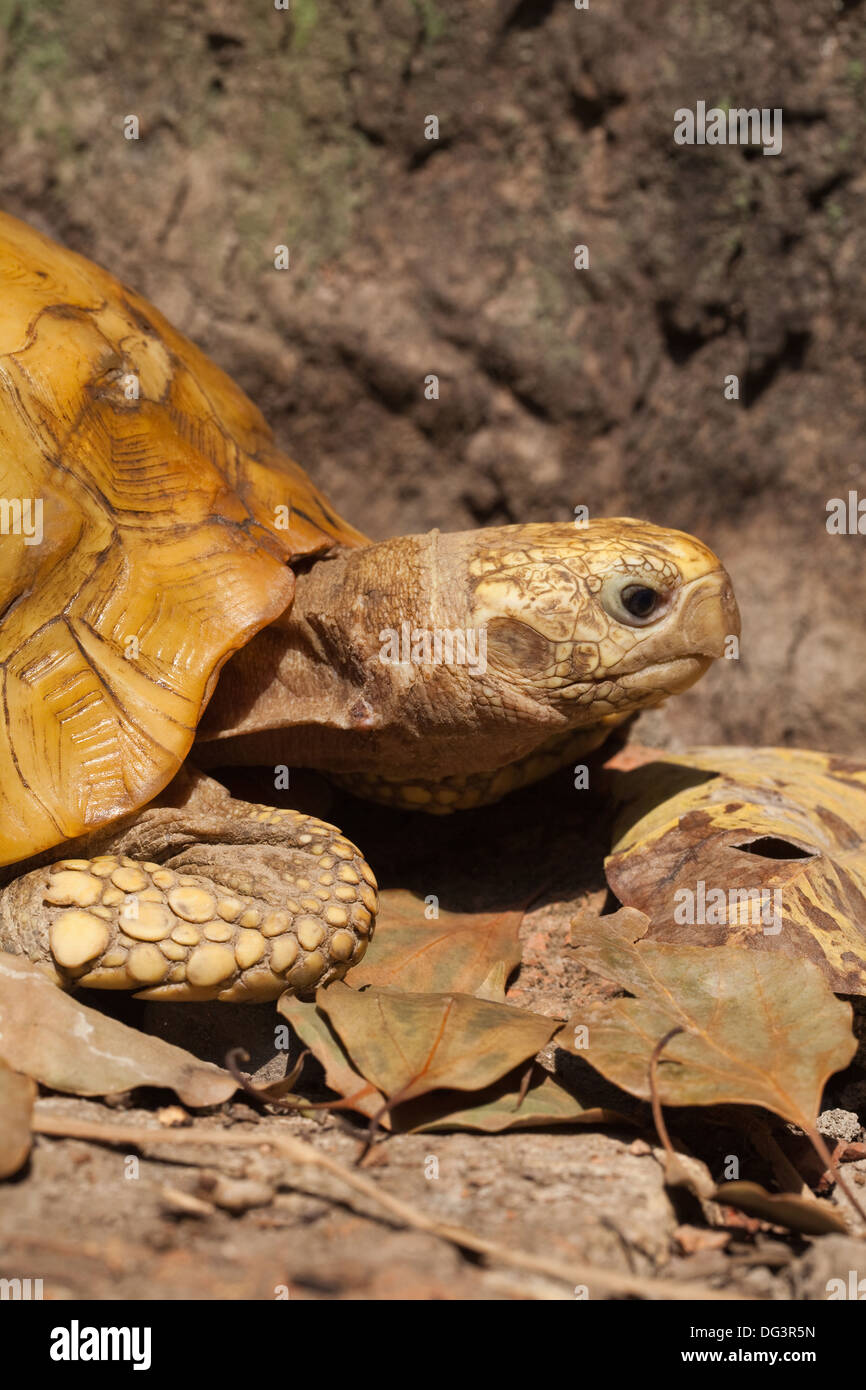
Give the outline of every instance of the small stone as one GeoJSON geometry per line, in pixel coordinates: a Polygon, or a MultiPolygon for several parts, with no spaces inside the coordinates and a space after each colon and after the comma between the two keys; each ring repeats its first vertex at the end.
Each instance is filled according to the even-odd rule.
{"type": "Polygon", "coordinates": [[[681,1250],[687,1255],[694,1255],[701,1252],[723,1250],[731,1240],[731,1231],[713,1231],[685,1224],[677,1227],[673,1234],[676,1241],[681,1250]]]}
{"type": "Polygon", "coordinates": [[[821,1135],[838,1141],[853,1142],[859,1139],[861,1134],[861,1127],[859,1119],[855,1113],[841,1109],[834,1109],[823,1112],[818,1118],[816,1128],[821,1135]]]}
{"type": "Polygon", "coordinates": [[[199,1181],[199,1190],[219,1208],[235,1213],[241,1213],[247,1210],[268,1205],[272,1202],[274,1195],[274,1188],[265,1182],[254,1179],[232,1178],[221,1175],[207,1175],[203,1174],[199,1181]]]}
{"type": "Polygon", "coordinates": [[[173,1128],[190,1126],[193,1118],[181,1107],[177,1105],[170,1105],[160,1108],[157,1112],[157,1119],[160,1126],[173,1128]]]}

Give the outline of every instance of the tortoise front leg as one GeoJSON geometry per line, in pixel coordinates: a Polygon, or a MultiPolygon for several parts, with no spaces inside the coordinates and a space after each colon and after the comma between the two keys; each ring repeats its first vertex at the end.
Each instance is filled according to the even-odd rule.
{"type": "Polygon", "coordinates": [[[303,813],[244,803],[226,795],[208,810],[149,808],[122,829],[107,829],[90,838],[86,857],[68,858],[25,874],[0,891],[0,946],[50,968],[59,985],[134,990],[148,999],[259,1001],[311,990],[341,976],[365,954],[378,905],[374,875],[357,849],[335,827],[303,813]]]}

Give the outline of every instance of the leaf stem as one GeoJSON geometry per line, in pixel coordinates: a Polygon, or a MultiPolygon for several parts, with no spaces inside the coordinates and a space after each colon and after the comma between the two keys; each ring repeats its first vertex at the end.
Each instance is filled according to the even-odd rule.
{"type": "Polygon", "coordinates": [[[676,1157],[665,1123],[657,1083],[657,1067],[660,1056],[664,1049],[675,1036],[686,1031],[682,1026],[676,1026],[663,1036],[655,1046],[650,1058],[648,1070],[648,1075],[653,1118],[660,1140],[667,1154],[672,1158],[676,1157]]]}
{"type": "Polygon", "coordinates": [[[866,1226],[866,1212],[845,1178],[843,1178],[841,1167],[836,1163],[819,1131],[814,1127],[808,1127],[805,1132],[822,1161],[834,1176],[839,1186],[861,1219],[866,1226]]]}

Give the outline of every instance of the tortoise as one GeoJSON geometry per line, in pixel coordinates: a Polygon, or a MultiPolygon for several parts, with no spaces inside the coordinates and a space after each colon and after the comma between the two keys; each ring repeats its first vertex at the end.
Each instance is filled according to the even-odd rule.
{"type": "Polygon", "coordinates": [[[310,814],[237,800],[206,769],[234,763],[314,768],[345,782],[359,795],[439,814],[488,803],[599,746],[613,726],[693,684],[740,629],[731,583],[716,554],[691,536],[628,518],[518,525],[372,541],[340,517],[302,469],[279,449],[260,411],[227,376],[144,300],[104,271],[17,220],[0,213],[0,865],[0,947],[29,957],[60,986],[133,989],[147,999],[256,1001],[313,989],[343,975],[368,947],[377,909],[376,879],[360,850],[335,827],[310,814]]]}

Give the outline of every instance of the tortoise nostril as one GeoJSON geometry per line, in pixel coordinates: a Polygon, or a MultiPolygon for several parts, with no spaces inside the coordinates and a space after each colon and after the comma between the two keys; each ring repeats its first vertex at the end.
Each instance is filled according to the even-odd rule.
{"type": "Polygon", "coordinates": [[[717,658],[725,655],[727,640],[733,635],[738,637],[740,630],[740,617],[732,587],[726,575],[723,580],[717,571],[692,582],[688,587],[681,618],[681,629],[685,639],[694,653],[717,658]]]}

